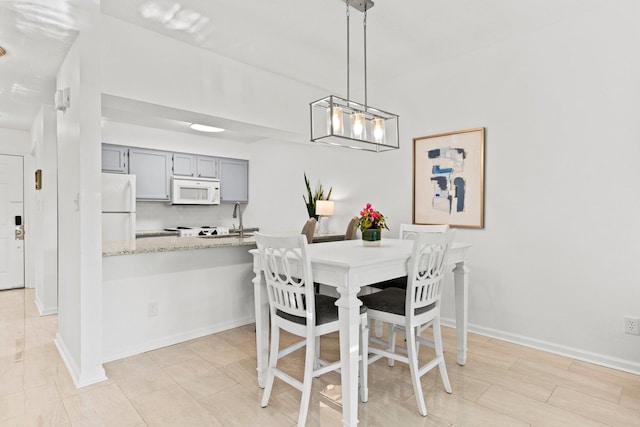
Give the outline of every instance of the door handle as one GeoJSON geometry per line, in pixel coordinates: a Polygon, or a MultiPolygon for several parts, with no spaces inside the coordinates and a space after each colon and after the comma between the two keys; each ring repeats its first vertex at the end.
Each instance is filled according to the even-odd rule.
{"type": "Polygon", "coordinates": [[[23,225],[16,225],[15,230],[15,240],[24,240],[24,230],[23,225]]]}
{"type": "Polygon", "coordinates": [[[24,227],[22,223],[22,216],[20,215],[16,215],[14,220],[15,226],[15,240],[24,240],[24,227]]]}

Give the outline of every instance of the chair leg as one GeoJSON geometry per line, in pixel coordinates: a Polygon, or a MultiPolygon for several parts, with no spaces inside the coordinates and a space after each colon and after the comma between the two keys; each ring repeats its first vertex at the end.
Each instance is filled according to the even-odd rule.
{"type": "MultiPolygon", "coordinates": [[[[389,326],[389,350],[391,353],[395,353],[396,349],[396,338],[397,336],[396,325],[390,323],[389,326]]],[[[388,361],[388,366],[393,367],[395,362],[395,359],[389,358],[388,361]]]]}
{"type": "Polygon", "coordinates": [[[359,378],[360,386],[360,398],[363,403],[368,401],[368,350],[369,328],[368,321],[365,314],[361,319],[360,332],[360,374],[359,378]]]}
{"type": "Polygon", "coordinates": [[[376,320],[374,321],[375,325],[375,334],[378,338],[382,337],[383,332],[382,325],[383,327],[383,322],[380,320],[376,320]]]}
{"type": "Polygon", "coordinates": [[[419,411],[422,416],[426,416],[427,412],[421,385],[419,373],[418,358],[417,359],[416,344],[417,344],[416,337],[417,330],[414,327],[409,330],[406,330],[407,348],[410,371],[415,395],[419,411]]]}
{"type": "MultiPolygon", "coordinates": [[[[316,370],[320,368],[320,336],[315,337],[315,344],[316,348],[315,349],[314,363],[313,367],[315,371],[316,370]]],[[[318,377],[317,375],[316,378],[318,377]]]]}
{"type": "Polygon", "coordinates": [[[268,404],[274,381],[274,371],[277,366],[279,347],[279,328],[276,324],[272,322],[271,333],[271,346],[269,358],[269,365],[267,371],[267,377],[265,383],[261,405],[262,407],[266,407],[268,404]]]}
{"type": "Polygon", "coordinates": [[[304,373],[302,387],[302,393],[299,413],[298,422],[298,426],[304,426],[305,424],[310,401],[312,382],[314,371],[313,367],[316,361],[316,355],[317,351],[315,345],[316,341],[315,337],[307,337],[307,344],[305,358],[304,373]]]}
{"type": "Polygon", "coordinates": [[[441,330],[440,323],[440,319],[436,317],[433,323],[433,330],[435,349],[436,355],[440,360],[438,365],[440,373],[445,389],[447,393],[452,393],[452,390],[449,379],[444,358],[443,346],[441,330]]]}

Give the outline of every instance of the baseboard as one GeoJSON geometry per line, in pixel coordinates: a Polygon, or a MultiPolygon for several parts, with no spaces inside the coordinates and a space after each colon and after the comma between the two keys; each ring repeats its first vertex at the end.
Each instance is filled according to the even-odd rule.
{"type": "MultiPolygon", "coordinates": [[[[509,333],[491,328],[487,328],[472,324],[468,324],[468,331],[481,335],[533,348],[551,353],[602,366],[638,375],[640,375],[640,363],[582,350],[577,348],[570,347],[528,337],[516,334],[509,333]]],[[[441,318],[442,325],[455,328],[455,319],[441,318]]]]}
{"type": "Polygon", "coordinates": [[[79,388],[87,386],[107,380],[105,372],[101,364],[94,374],[89,375],[82,373],[80,369],[75,362],[59,333],[55,337],[54,342],[62,359],[67,369],[76,388],[79,388]]]}
{"type": "Polygon", "coordinates": [[[44,308],[38,298],[35,298],[34,302],[40,316],[44,316],[49,315],[56,314],[59,312],[58,311],[57,307],[53,307],[46,309],[44,308]]]}
{"type": "Polygon", "coordinates": [[[252,323],[255,323],[255,318],[252,316],[230,322],[219,323],[202,328],[146,342],[136,346],[119,350],[114,352],[103,355],[103,363],[105,363],[165,347],[220,332],[252,323]]]}

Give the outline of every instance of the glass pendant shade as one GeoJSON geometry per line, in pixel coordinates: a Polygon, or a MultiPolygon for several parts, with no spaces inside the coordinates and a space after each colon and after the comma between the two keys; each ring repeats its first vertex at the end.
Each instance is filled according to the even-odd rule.
{"type": "Polygon", "coordinates": [[[334,95],[330,95],[310,104],[311,112],[311,142],[321,142],[333,145],[376,152],[386,151],[399,148],[398,116],[378,109],[360,104],[334,95]]]}
{"type": "Polygon", "coordinates": [[[330,131],[337,135],[342,135],[344,130],[343,123],[343,113],[341,108],[336,106],[328,110],[331,114],[331,117],[330,121],[332,128],[330,131]]]}
{"type": "Polygon", "coordinates": [[[364,114],[360,112],[355,112],[351,114],[351,134],[352,138],[359,139],[364,139],[365,135],[366,135],[364,114]]]}
{"type": "Polygon", "coordinates": [[[379,118],[375,118],[372,122],[373,128],[373,138],[376,143],[381,143],[384,141],[385,131],[385,123],[383,119],[379,118]]]}

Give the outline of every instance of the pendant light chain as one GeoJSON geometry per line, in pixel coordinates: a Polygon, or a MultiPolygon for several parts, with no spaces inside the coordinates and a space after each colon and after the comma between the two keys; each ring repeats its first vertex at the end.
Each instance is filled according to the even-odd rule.
{"type": "Polygon", "coordinates": [[[346,2],[346,8],[347,30],[347,99],[350,100],[350,24],[350,13],[349,4],[350,3],[346,2]]]}
{"type": "Polygon", "coordinates": [[[368,105],[367,94],[367,39],[366,34],[367,34],[366,30],[367,24],[367,11],[365,8],[364,15],[363,23],[364,39],[364,101],[365,113],[367,110],[368,105]]]}

